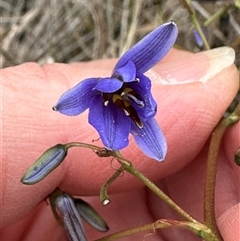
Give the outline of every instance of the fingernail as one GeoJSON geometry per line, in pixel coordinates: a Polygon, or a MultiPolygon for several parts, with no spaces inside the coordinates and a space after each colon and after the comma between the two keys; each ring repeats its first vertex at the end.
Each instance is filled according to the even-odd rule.
{"type": "Polygon", "coordinates": [[[202,82],[206,82],[207,80],[212,78],[212,77],[220,72],[229,66],[234,63],[235,57],[235,52],[232,48],[228,47],[222,47],[218,48],[203,52],[210,60],[210,65],[207,72],[206,73],[199,81],[202,82]]]}
{"type": "Polygon", "coordinates": [[[179,57],[175,60],[174,59],[170,62],[166,62],[161,65],[161,62],[157,67],[157,71],[153,70],[147,73],[148,75],[153,82],[161,84],[183,84],[195,82],[201,82],[205,83],[214,76],[229,66],[234,63],[235,57],[235,53],[233,49],[229,47],[222,47],[210,50],[201,52],[195,54],[185,53],[179,57]]]}

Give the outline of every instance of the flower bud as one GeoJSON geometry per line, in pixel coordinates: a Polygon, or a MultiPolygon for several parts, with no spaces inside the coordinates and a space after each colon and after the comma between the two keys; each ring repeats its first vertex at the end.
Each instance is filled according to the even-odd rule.
{"type": "MultiPolygon", "coordinates": [[[[198,31],[196,30],[193,31],[194,38],[198,46],[198,47],[202,49],[204,47],[204,43],[198,31]]],[[[204,35],[206,38],[207,39],[208,39],[209,33],[208,34],[208,30],[205,26],[201,26],[202,31],[204,35]]]]}
{"type": "Polygon", "coordinates": [[[239,166],[240,166],[240,147],[239,147],[235,154],[235,155],[234,159],[236,164],[239,166]]]}
{"type": "Polygon", "coordinates": [[[54,201],[55,206],[59,212],[69,239],[69,240],[74,241],[87,241],[85,232],[80,216],[73,200],[69,195],[65,193],[62,193],[56,197],[54,201]]]}
{"type": "Polygon", "coordinates": [[[66,145],[58,144],[46,150],[26,172],[21,179],[21,182],[25,184],[30,185],[34,184],[40,181],[44,178],[58,166],[65,158],[67,154],[67,148],[64,146],[66,145]]]}
{"type": "Polygon", "coordinates": [[[75,199],[74,201],[77,209],[81,217],[87,222],[94,228],[99,231],[103,232],[107,232],[109,229],[109,228],[107,224],[103,219],[95,210],[91,205],[81,199],[75,199]]]}

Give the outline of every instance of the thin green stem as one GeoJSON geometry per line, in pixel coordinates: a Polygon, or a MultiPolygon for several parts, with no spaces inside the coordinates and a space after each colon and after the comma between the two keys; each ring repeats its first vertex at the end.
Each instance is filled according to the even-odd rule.
{"type": "Polygon", "coordinates": [[[217,158],[218,152],[222,137],[223,134],[225,129],[225,120],[224,120],[219,123],[219,124],[215,129],[212,134],[208,156],[207,167],[205,183],[204,200],[204,212],[205,222],[213,231],[213,232],[218,234],[218,236],[221,236],[217,227],[215,216],[215,184],[216,180],[217,162],[217,158]]]}
{"type": "Polygon", "coordinates": [[[195,14],[191,15],[192,20],[195,25],[196,28],[204,44],[206,50],[210,50],[210,47],[206,38],[198,21],[195,14]]]}
{"type": "Polygon", "coordinates": [[[118,169],[116,171],[105,183],[101,188],[100,193],[100,200],[102,204],[103,202],[103,205],[106,205],[110,203],[110,199],[107,192],[108,187],[115,181],[124,170],[124,166],[122,164],[121,167],[118,169]]]}
{"type": "Polygon", "coordinates": [[[232,114],[231,114],[227,117],[222,119],[216,127],[213,132],[211,138],[209,151],[208,155],[206,175],[204,195],[204,219],[206,224],[215,234],[218,238],[219,240],[223,240],[219,231],[217,227],[215,215],[215,186],[216,180],[217,162],[217,158],[222,138],[223,134],[227,127],[239,121],[240,117],[240,104],[238,104],[238,105],[232,114]]]}
{"type": "MultiPolygon", "coordinates": [[[[162,191],[152,182],[146,177],[136,169],[128,162],[124,159],[124,161],[122,164],[125,170],[134,176],[138,179],[143,183],[160,198],[165,201],[168,205],[183,217],[187,220],[194,223],[199,223],[181,208],[169,197],[162,191]]],[[[114,152],[116,153],[116,157],[119,158],[120,161],[122,158],[121,154],[118,152],[114,152]]]]}
{"type": "Polygon", "coordinates": [[[125,166],[125,170],[132,174],[134,176],[141,181],[154,193],[161,199],[163,200],[174,210],[187,220],[194,223],[198,223],[198,222],[181,208],[169,197],[162,191],[152,182],[146,177],[132,166],[125,166]]]}
{"type": "Polygon", "coordinates": [[[125,230],[121,231],[115,233],[104,237],[96,240],[94,241],[111,241],[128,236],[141,232],[146,231],[151,231],[155,232],[156,229],[167,228],[173,226],[173,225],[169,223],[165,223],[160,220],[159,222],[152,223],[139,226],[125,230]]]}
{"type": "Polygon", "coordinates": [[[206,38],[198,21],[198,20],[194,11],[190,5],[190,1],[185,0],[181,0],[184,6],[187,10],[199,34],[204,44],[206,50],[209,50],[210,48],[206,38]]]}
{"type": "Polygon", "coordinates": [[[81,142],[70,142],[66,144],[65,145],[65,146],[68,150],[68,148],[77,147],[81,147],[91,149],[95,151],[101,151],[105,149],[105,148],[100,147],[95,145],[83,143],[81,142]]]}
{"type": "Polygon", "coordinates": [[[224,6],[223,8],[219,10],[215,13],[208,19],[205,21],[203,25],[207,27],[209,25],[222,15],[227,12],[229,8],[233,6],[234,5],[227,5],[229,6],[224,6]]]}
{"type": "Polygon", "coordinates": [[[217,241],[216,237],[212,234],[210,229],[204,225],[202,224],[196,224],[191,222],[185,221],[180,221],[172,220],[160,219],[162,220],[157,220],[156,222],[143,225],[120,231],[115,233],[96,240],[94,241],[112,241],[121,238],[125,237],[141,232],[146,231],[150,231],[154,233],[158,229],[160,229],[172,227],[179,227],[185,229],[190,230],[198,236],[208,241],[217,241]]]}

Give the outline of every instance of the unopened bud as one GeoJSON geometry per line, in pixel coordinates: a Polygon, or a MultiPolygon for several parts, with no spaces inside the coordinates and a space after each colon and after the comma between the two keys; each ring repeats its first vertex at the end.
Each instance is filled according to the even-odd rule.
{"type": "Polygon", "coordinates": [[[55,206],[59,212],[68,236],[69,240],[74,241],[87,241],[85,231],[79,214],[75,204],[73,200],[68,194],[64,193],[62,193],[55,198],[54,203],[55,206]]]}
{"type": "Polygon", "coordinates": [[[99,231],[103,232],[107,232],[109,229],[108,225],[107,224],[103,219],[96,211],[91,205],[81,199],[75,199],[75,204],[78,211],[81,217],[87,222],[94,228],[99,231]]]}
{"type": "MultiPolygon", "coordinates": [[[[199,48],[203,48],[204,47],[204,43],[198,31],[196,30],[194,30],[193,33],[195,40],[199,48]]],[[[205,26],[201,26],[201,29],[206,39],[208,39],[208,34],[209,36],[208,30],[205,26]]]]}
{"type": "Polygon", "coordinates": [[[61,164],[61,163],[65,158],[67,154],[67,148],[64,146],[66,145],[58,144],[46,150],[26,172],[21,179],[21,182],[25,184],[31,185],[36,183],[42,180],[59,165],[61,164]]]}
{"type": "Polygon", "coordinates": [[[240,147],[239,147],[235,154],[235,155],[234,159],[236,164],[239,166],[240,166],[240,147]]]}

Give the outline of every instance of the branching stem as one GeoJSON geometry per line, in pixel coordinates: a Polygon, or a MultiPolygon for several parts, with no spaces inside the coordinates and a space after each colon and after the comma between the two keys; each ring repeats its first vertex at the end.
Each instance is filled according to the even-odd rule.
{"type": "Polygon", "coordinates": [[[217,158],[222,138],[223,135],[226,128],[240,120],[240,104],[238,104],[238,105],[234,111],[234,112],[225,118],[223,118],[215,128],[212,134],[211,138],[209,152],[208,154],[207,167],[205,184],[204,199],[204,217],[205,223],[215,234],[219,239],[219,240],[223,240],[219,231],[217,227],[215,215],[215,186],[216,180],[217,162],[217,158]]]}

